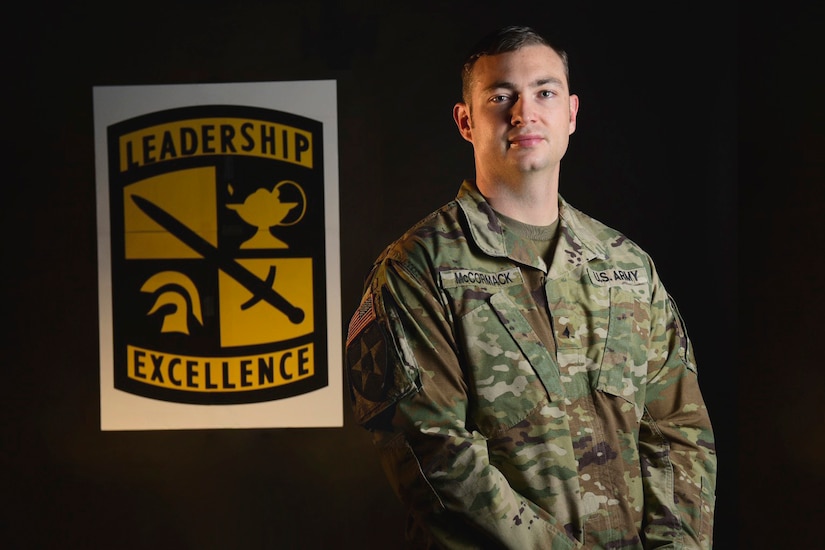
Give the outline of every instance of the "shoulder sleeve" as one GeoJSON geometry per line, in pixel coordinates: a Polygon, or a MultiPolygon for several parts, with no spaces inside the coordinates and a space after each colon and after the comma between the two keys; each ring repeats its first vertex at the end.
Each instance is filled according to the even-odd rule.
{"type": "Polygon", "coordinates": [[[356,420],[364,427],[371,428],[373,420],[404,396],[416,390],[418,377],[413,356],[404,336],[394,299],[386,287],[381,285],[376,277],[368,285],[358,309],[353,316],[349,324],[346,342],[346,359],[352,403],[356,420]]]}
{"type": "Polygon", "coordinates": [[[673,299],[665,290],[658,278],[654,277],[651,313],[652,322],[648,376],[644,414],[640,428],[640,451],[645,489],[646,539],[652,548],[658,543],[676,540],[691,548],[711,548],[717,462],[713,433],[707,409],[699,387],[696,362],[684,322],[673,299]]]}

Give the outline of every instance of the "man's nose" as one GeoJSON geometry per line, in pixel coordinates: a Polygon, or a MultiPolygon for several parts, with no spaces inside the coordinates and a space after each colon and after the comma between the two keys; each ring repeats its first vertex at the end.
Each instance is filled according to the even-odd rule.
{"type": "Polygon", "coordinates": [[[513,104],[511,110],[511,124],[514,126],[518,126],[526,124],[535,120],[535,111],[529,100],[523,96],[520,96],[513,104]]]}

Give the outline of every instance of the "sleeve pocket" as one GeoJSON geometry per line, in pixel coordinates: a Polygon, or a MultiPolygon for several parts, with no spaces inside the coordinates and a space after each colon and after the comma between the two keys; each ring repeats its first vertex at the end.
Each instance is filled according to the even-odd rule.
{"type": "MultiPolygon", "coordinates": [[[[355,334],[348,338],[346,350],[347,371],[352,404],[356,420],[360,424],[368,428],[370,421],[397,402],[401,397],[416,391],[417,370],[415,366],[413,355],[405,342],[403,330],[391,297],[385,292],[375,292],[369,296],[371,312],[366,312],[368,321],[355,334]]],[[[359,312],[363,312],[365,300],[359,312]]]]}

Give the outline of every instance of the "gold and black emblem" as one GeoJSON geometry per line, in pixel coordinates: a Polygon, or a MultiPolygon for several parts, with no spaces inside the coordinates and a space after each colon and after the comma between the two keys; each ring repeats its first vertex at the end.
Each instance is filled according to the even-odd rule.
{"type": "Polygon", "coordinates": [[[115,388],[132,394],[165,401],[201,404],[237,404],[274,400],[309,392],[328,385],[326,333],[323,131],[322,123],[289,113],[254,107],[220,105],[188,107],[150,113],[108,127],[109,189],[113,339],[115,388]]]}

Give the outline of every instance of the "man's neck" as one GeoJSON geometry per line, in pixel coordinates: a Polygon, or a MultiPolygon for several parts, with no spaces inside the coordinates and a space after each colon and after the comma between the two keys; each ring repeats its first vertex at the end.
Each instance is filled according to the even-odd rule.
{"type": "Polygon", "coordinates": [[[491,184],[481,179],[476,182],[479,190],[489,203],[493,209],[508,217],[530,225],[543,226],[552,224],[558,217],[558,178],[545,178],[531,177],[525,177],[516,182],[498,183],[491,184]]]}

